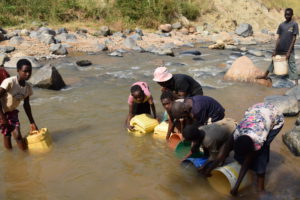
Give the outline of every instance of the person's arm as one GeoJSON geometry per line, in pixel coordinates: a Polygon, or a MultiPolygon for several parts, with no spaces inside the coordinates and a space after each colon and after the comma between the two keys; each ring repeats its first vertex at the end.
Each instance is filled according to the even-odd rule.
{"type": "Polygon", "coordinates": [[[210,176],[210,172],[214,169],[219,166],[220,163],[224,163],[226,159],[229,155],[230,151],[233,149],[233,142],[234,140],[232,135],[221,147],[217,156],[215,160],[210,163],[212,164],[204,166],[203,167],[203,174],[206,176],[210,176]]]}
{"type": "Polygon", "coordinates": [[[130,121],[133,117],[133,105],[131,104],[129,104],[129,112],[127,116],[126,122],[126,126],[131,132],[134,128],[134,127],[130,125],[130,121]]]}
{"type": "Polygon", "coordinates": [[[174,129],[174,126],[175,124],[172,118],[169,114],[168,112],[169,119],[168,122],[168,130],[166,136],[166,140],[168,140],[171,134],[174,129]]]}
{"type": "MultiPolygon", "coordinates": [[[[8,124],[8,122],[6,116],[4,114],[1,102],[0,100],[0,116],[2,120],[2,124],[3,126],[7,126],[8,124]]],[[[6,95],[6,90],[0,87],[0,98],[4,97],[5,93],[6,95]]]]}
{"type": "Polygon", "coordinates": [[[30,122],[31,131],[38,130],[38,129],[35,122],[33,118],[30,104],[30,100],[29,96],[25,98],[24,101],[23,107],[30,122]]]}
{"type": "Polygon", "coordinates": [[[295,44],[296,39],[296,35],[293,35],[293,38],[290,46],[288,51],[286,55],[287,61],[289,59],[291,52],[295,44]]]}
{"type": "Polygon", "coordinates": [[[152,113],[154,118],[157,119],[156,111],[154,102],[152,96],[151,96],[148,101],[151,107],[152,113]]]}
{"type": "Polygon", "coordinates": [[[231,195],[236,196],[238,192],[239,187],[243,179],[246,174],[247,170],[248,170],[249,166],[253,160],[255,156],[255,152],[253,152],[251,153],[246,156],[244,161],[241,167],[237,181],[235,184],[234,188],[230,191],[231,195]]]}

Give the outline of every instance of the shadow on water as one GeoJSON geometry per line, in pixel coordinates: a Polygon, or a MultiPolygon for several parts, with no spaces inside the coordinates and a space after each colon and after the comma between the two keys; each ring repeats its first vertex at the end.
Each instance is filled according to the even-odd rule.
{"type": "Polygon", "coordinates": [[[67,140],[69,138],[74,136],[78,134],[82,134],[82,132],[86,131],[92,127],[91,125],[81,125],[81,126],[69,128],[67,128],[59,130],[52,131],[51,134],[53,142],[56,143],[63,142],[63,140],[67,140]]]}

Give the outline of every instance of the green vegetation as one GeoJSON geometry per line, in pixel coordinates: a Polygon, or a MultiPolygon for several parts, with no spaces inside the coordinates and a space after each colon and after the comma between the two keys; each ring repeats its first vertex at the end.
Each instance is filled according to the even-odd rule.
{"type": "Polygon", "coordinates": [[[128,25],[133,24],[151,28],[155,27],[161,23],[170,23],[176,20],[181,14],[191,20],[195,20],[203,12],[207,11],[207,6],[211,4],[209,0],[43,0],[0,0],[0,9],[1,13],[0,20],[0,26],[10,26],[22,23],[29,23],[33,21],[55,23],[62,23],[74,21],[81,21],[90,20],[94,21],[102,20],[102,22],[110,22],[121,21],[128,25]]]}

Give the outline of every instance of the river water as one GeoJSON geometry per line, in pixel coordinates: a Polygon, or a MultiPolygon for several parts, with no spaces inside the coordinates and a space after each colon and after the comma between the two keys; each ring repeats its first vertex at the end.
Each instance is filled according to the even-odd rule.
{"type": "MultiPolygon", "coordinates": [[[[123,58],[110,57],[105,54],[92,55],[84,54],[73,54],[66,58],[53,61],[69,86],[61,91],[52,91],[40,89],[34,89],[34,95],[31,99],[31,103],[34,117],[39,128],[46,127],[50,130],[54,145],[50,152],[39,154],[24,153],[17,149],[14,141],[14,150],[10,153],[0,146],[0,199],[102,199],[231,199],[232,197],[219,194],[210,187],[206,179],[198,175],[195,171],[181,168],[179,161],[163,141],[154,140],[150,135],[143,137],[136,137],[129,135],[123,127],[128,110],[127,99],[129,92],[130,85],[134,82],[142,80],[148,82],[153,95],[158,113],[162,116],[163,110],[159,100],[160,94],[160,88],[152,79],[153,70],[163,60],[171,72],[190,74],[204,86],[204,94],[217,99],[226,109],[226,116],[240,120],[248,107],[263,100],[265,96],[276,94],[283,94],[288,89],[268,88],[253,84],[226,82],[221,80],[227,68],[235,58],[232,51],[222,50],[210,50],[199,45],[194,48],[202,51],[201,60],[193,60],[194,56],[181,56],[177,53],[184,49],[176,49],[176,57],[158,56],[146,53],[126,53],[123,58]],[[83,68],[75,67],[74,62],[83,59],[88,59],[93,62],[92,66],[83,68]]],[[[267,170],[266,189],[271,193],[264,199],[293,199],[300,198],[300,158],[292,155],[282,141],[282,134],[292,129],[296,117],[288,117],[284,127],[271,146],[271,159],[267,170]]],[[[248,190],[241,193],[236,199],[257,199],[254,186],[248,190]]],[[[21,105],[20,117],[23,135],[27,133],[29,128],[28,121],[21,105]]],[[[270,59],[250,56],[257,66],[266,69],[270,59]]],[[[270,50],[273,45],[260,46],[256,45],[249,48],[270,50]]],[[[14,70],[9,73],[15,74],[14,70]]]]}

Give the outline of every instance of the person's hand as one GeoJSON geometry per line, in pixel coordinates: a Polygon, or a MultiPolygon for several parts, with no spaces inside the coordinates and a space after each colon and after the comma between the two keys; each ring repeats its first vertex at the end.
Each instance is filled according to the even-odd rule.
{"type": "Polygon", "coordinates": [[[233,196],[237,196],[238,191],[234,186],[234,188],[230,190],[230,194],[233,196]]]}
{"type": "Polygon", "coordinates": [[[35,123],[31,123],[30,126],[30,132],[35,131],[39,130],[38,129],[38,128],[35,123]]]}
{"type": "Polygon", "coordinates": [[[134,131],[134,126],[128,125],[127,124],[127,128],[131,131],[134,131]]]}
{"type": "Polygon", "coordinates": [[[168,141],[170,137],[170,134],[167,134],[166,137],[167,142],[168,141]]]}

